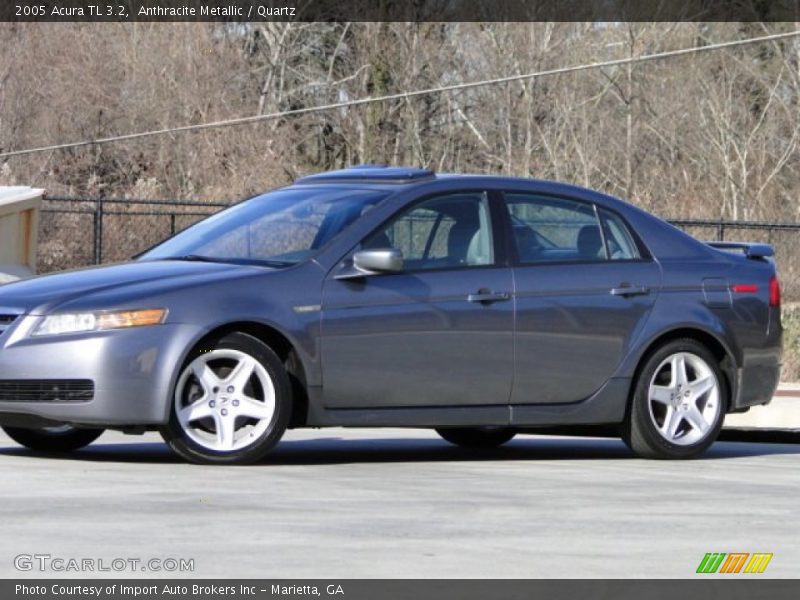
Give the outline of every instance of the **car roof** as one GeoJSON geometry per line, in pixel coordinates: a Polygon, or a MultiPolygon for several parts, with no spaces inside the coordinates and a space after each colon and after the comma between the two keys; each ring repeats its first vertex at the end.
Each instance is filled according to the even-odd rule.
{"type": "Polygon", "coordinates": [[[448,184],[463,184],[492,187],[505,186],[522,190],[533,185],[540,191],[546,193],[576,193],[585,198],[590,195],[592,202],[602,198],[607,203],[625,203],[621,200],[598,191],[566,183],[542,179],[480,174],[438,173],[432,170],[419,167],[394,167],[381,164],[365,164],[338,170],[323,172],[302,177],[294,181],[292,185],[323,185],[337,187],[342,186],[385,190],[394,192],[416,187],[427,187],[432,183],[437,189],[448,184]]]}
{"type": "Polygon", "coordinates": [[[291,185],[322,184],[347,184],[360,186],[365,185],[382,187],[386,185],[397,186],[409,186],[417,184],[438,181],[453,181],[505,183],[529,184],[534,183],[540,186],[568,188],[604,195],[599,191],[571,184],[543,179],[484,174],[438,173],[432,170],[420,167],[394,167],[382,164],[364,164],[337,170],[328,171],[307,175],[296,179],[291,185]]]}
{"type": "Polygon", "coordinates": [[[411,167],[390,167],[386,165],[371,164],[367,165],[360,165],[344,169],[324,172],[311,175],[297,179],[295,184],[324,183],[344,183],[348,182],[361,183],[375,183],[404,184],[435,179],[437,175],[432,171],[427,169],[411,167]]]}

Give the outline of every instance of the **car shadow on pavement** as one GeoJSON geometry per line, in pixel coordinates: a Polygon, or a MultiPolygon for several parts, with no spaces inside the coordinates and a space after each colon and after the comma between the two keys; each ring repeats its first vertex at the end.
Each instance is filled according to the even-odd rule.
{"type": "MultiPolygon", "coordinates": [[[[484,450],[459,448],[436,438],[347,438],[322,435],[319,439],[283,440],[266,458],[255,466],[309,465],[375,463],[502,461],[614,460],[639,460],[620,440],[603,438],[558,438],[539,436],[521,436],[502,447],[484,450]]],[[[39,453],[15,446],[0,447],[0,456],[9,456],[99,462],[134,463],[179,463],[184,462],[163,443],[152,442],[104,444],[100,442],[79,451],[67,454],[39,453]]],[[[717,442],[707,453],[697,460],[714,460],[758,456],[800,454],[800,445],[782,444],[717,442]]]]}

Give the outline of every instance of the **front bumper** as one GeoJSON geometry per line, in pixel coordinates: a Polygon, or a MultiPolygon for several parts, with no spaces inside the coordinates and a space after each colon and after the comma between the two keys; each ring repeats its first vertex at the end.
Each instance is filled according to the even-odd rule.
{"type": "Polygon", "coordinates": [[[0,401],[0,423],[16,421],[21,415],[82,425],[113,426],[155,425],[164,423],[169,419],[170,395],[178,369],[188,350],[201,333],[197,327],[181,324],[172,324],[110,331],[40,337],[29,337],[27,333],[38,317],[21,317],[15,325],[0,334],[0,381],[91,380],[94,384],[94,394],[90,400],[55,401],[51,399],[35,401],[26,400],[0,401]]]}

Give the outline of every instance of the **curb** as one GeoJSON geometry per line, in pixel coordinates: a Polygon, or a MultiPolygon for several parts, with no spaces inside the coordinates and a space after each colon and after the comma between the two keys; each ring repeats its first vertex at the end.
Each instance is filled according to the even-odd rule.
{"type": "MultiPolygon", "coordinates": [[[[731,442],[786,444],[800,444],[800,429],[760,428],[733,427],[722,429],[716,441],[731,442]]],[[[614,426],[552,426],[537,428],[520,429],[519,433],[523,435],[536,435],[574,437],[619,438],[618,428],[614,426]]]]}
{"type": "Polygon", "coordinates": [[[800,429],[765,429],[743,428],[723,428],[718,437],[718,441],[784,444],[800,444],[800,429]]]}

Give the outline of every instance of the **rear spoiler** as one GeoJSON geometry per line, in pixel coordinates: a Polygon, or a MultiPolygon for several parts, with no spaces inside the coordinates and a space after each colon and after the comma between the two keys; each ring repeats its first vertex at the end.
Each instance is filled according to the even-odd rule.
{"type": "Polygon", "coordinates": [[[756,259],[762,259],[774,256],[774,248],[768,244],[741,242],[726,242],[712,241],[710,242],[705,242],[707,245],[720,250],[740,252],[749,258],[756,259]]]}

